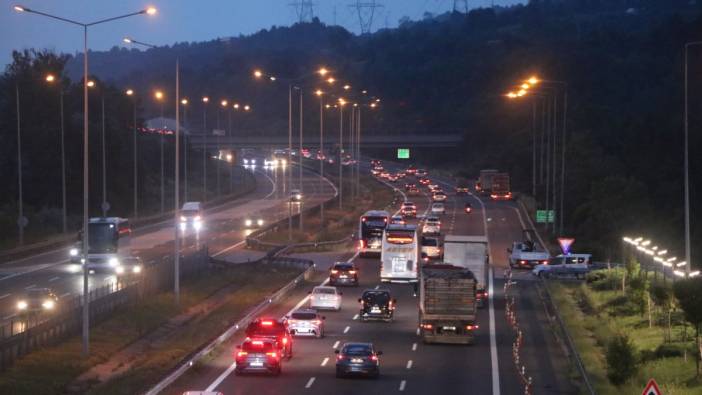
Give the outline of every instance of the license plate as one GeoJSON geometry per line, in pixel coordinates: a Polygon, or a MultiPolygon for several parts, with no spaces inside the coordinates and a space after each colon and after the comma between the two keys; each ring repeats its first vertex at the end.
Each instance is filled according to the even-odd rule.
{"type": "Polygon", "coordinates": [[[372,313],[380,313],[381,311],[381,309],[377,307],[373,307],[371,310],[372,313]]]}
{"type": "Polygon", "coordinates": [[[347,278],[347,275],[341,275],[338,277],[343,278],[345,278],[343,279],[347,278]]]}
{"type": "Polygon", "coordinates": [[[261,367],[263,366],[263,362],[251,362],[250,366],[251,365],[253,367],[261,367]]]}
{"type": "Polygon", "coordinates": [[[363,359],[359,358],[354,358],[350,360],[352,361],[350,362],[355,363],[363,363],[363,359]]]}
{"type": "Polygon", "coordinates": [[[456,330],[456,327],[454,326],[446,326],[442,327],[443,330],[447,330],[454,331],[456,330]]]}

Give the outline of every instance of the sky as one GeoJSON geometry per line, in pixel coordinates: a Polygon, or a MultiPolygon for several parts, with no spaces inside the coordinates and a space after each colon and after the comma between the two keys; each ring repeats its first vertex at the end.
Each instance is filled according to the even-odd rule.
{"type": "MultiPolygon", "coordinates": [[[[219,37],[226,37],[250,34],[273,25],[282,26],[290,25],[298,20],[295,8],[289,4],[304,2],[313,4],[313,12],[323,23],[340,25],[355,33],[360,33],[359,17],[355,9],[349,6],[357,0],[118,0],[0,0],[0,64],[5,65],[10,62],[12,49],[36,48],[71,53],[83,50],[82,28],[36,15],[16,13],[12,5],[20,4],[28,8],[82,22],[89,22],[137,11],[153,5],[159,10],[156,16],[137,16],[92,27],[89,31],[88,45],[91,50],[106,50],[115,45],[123,45],[122,38],[129,35],[137,40],[157,45],[165,45],[181,42],[205,41],[219,37]]],[[[385,27],[396,27],[400,18],[421,19],[425,11],[438,14],[452,9],[454,0],[375,0],[381,7],[375,9],[372,31],[385,27]]],[[[492,5],[508,5],[526,2],[522,0],[466,0],[470,8],[486,7],[492,5]]],[[[373,0],[362,0],[363,4],[373,0]]]]}

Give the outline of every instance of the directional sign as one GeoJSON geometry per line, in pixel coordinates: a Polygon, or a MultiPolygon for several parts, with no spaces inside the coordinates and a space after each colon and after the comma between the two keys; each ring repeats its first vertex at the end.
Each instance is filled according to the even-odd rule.
{"type": "Polygon", "coordinates": [[[408,148],[398,148],[397,151],[397,159],[409,159],[410,157],[410,149],[408,148]]]}
{"type": "Polygon", "coordinates": [[[536,222],[539,223],[551,223],[555,222],[555,211],[553,210],[537,210],[536,213],[536,222]]]}
{"type": "Polygon", "coordinates": [[[559,243],[559,244],[564,255],[568,255],[570,252],[570,248],[573,243],[575,239],[573,238],[559,238],[557,239],[559,243]]]}
{"type": "Polygon", "coordinates": [[[656,379],[651,378],[648,382],[642,393],[642,395],[661,395],[662,393],[659,388],[655,380],[656,379]]]}

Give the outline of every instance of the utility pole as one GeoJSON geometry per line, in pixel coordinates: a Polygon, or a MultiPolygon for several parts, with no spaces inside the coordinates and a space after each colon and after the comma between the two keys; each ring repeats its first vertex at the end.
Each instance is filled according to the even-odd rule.
{"type": "MultiPolygon", "coordinates": [[[[288,158],[287,165],[292,170],[292,159],[291,155],[292,147],[292,92],[293,86],[289,83],[288,108],[288,113],[289,117],[288,121],[288,158]]],[[[291,241],[292,239],[292,200],[288,197],[288,240],[291,241]]],[[[290,194],[290,188],[292,184],[291,179],[291,175],[292,171],[286,172],[287,168],[283,168],[284,175],[287,175],[287,180],[284,180],[288,187],[288,194],[290,194]]]]}
{"type": "MultiPolygon", "coordinates": [[[[318,91],[318,95],[320,99],[319,107],[320,113],[319,123],[320,131],[319,137],[320,135],[319,149],[320,155],[319,159],[320,163],[320,194],[322,193],[324,184],[324,162],[326,161],[326,157],[324,156],[323,131],[324,108],[323,93],[320,91],[318,91]]],[[[320,207],[320,224],[322,229],[324,229],[324,199],[320,207]]]]}
{"type": "MultiPolygon", "coordinates": [[[[23,194],[22,171],[21,139],[20,105],[19,84],[17,81],[15,85],[16,101],[17,136],[17,147],[18,169],[18,210],[19,210],[17,222],[18,226],[18,243],[21,247],[24,243],[24,229],[27,221],[23,213],[23,194]]],[[[19,76],[15,77],[19,79],[19,76]]]]}
{"type": "Polygon", "coordinates": [[[343,169],[342,165],[343,151],[343,107],[344,103],[340,101],[339,106],[339,114],[340,118],[339,129],[339,154],[338,158],[339,166],[339,172],[338,176],[339,180],[339,209],[343,209],[343,169]]]}
{"type": "MultiPolygon", "coordinates": [[[[304,197],[303,184],[303,162],[303,157],[302,153],[303,147],[303,93],[301,88],[299,91],[299,113],[300,127],[298,160],[299,162],[299,188],[304,197]]],[[[301,199],[300,203],[299,218],[299,229],[301,233],[303,230],[303,220],[302,205],[303,203],[301,199]]]]}
{"type": "Polygon", "coordinates": [[[102,216],[107,218],[107,212],[109,209],[107,200],[106,183],[106,140],[105,101],[105,93],[103,88],[101,93],[102,119],[102,198],[102,216]]]}
{"type": "Polygon", "coordinates": [[[179,160],[180,150],[180,119],[179,115],[180,111],[179,86],[179,59],[176,59],[176,65],[175,110],[176,116],[175,139],[175,156],[174,167],[175,171],[174,190],[174,221],[173,225],[174,231],[174,293],[176,305],[179,305],[180,299],[180,239],[179,224],[180,216],[179,197],[180,193],[179,188],[180,166],[179,160]]]}
{"type": "Polygon", "coordinates": [[[203,171],[203,192],[202,194],[203,202],[207,202],[207,138],[208,134],[207,129],[207,104],[209,101],[209,97],[202,97],[203,107],[203,143],[202,147],[203,171]]]}

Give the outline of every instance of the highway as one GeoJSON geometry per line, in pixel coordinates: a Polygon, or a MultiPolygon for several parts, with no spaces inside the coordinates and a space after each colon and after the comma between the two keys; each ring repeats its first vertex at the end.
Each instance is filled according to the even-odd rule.
{"type": "MultiPolygon", "coordinates": [[[[223,345],[218,356],[203,362],[196,372],[188,372],[169,387],[164,393],[179,394],[189,390],[221,391],[225,394],[295,394],[299,393],[342,394],[380,394],[399,392],[419,394],[436,393],[514,394],[525,392],[513,362],[511,350],[514,334],[504,316],[503,273],[508,268],[506,250],[512,241],[521,239],[523,224],[515,205],[510,202],[480,202],[476,196],[457,197],[453,195],[450,180],[439,180],[449,195],[446,214],[442,217],[442,234],[483,235],[487,229],[490,245],[492,283],[489,304],[477,314],[479,326],[474,345],[424,345],[417,335],[417,300],[412,293],[412,286],[403,284],[381,284],[379,280],[379,258],[360,258],[350,253],[306,254],[302,256],[314,260],[319,270],[314,282],[323,283],[330,265],[335,261],[353,259],[360,270],[360,287],[343,287],[343,304],[340,312],[325,312],[325,337],[321,339],[296,338],[293,343],[294,357],[283,364],[283,373],[280,377],[238,376],[233,375],[233,350],[244,338],[240,332],[223,345]],[[335,379],[335,348],[349,341],[372,342],[385,353],[381,357],[381,377],[376,379],[335,379]],[[358,322],[358,300],[364,288],[389,288],[398,303],[393,323],[358,322]],[[474,206],[473,214],[465,214],[462,207],[467,200],[474,206]]],[[[518,312],[526,324],[524,359],[534,380],[534,393],[576,393],[563,374],[568,363],[556,359],[561,353],[544,322],[544,313],[528,273],[517,273],[515,277],[527,302],[519,302],[518,312]]],[[[294,290],[282,303],[270,307],[265,316],[280,318],[305,304],[308,288],[294,290]]],[[[420,215],[429,208],[429,197],[425,194],[411,199],[417,204],[420,215]]]]}
{"type": "MultiPolygon", "coordinates": [[[[252,229],[246,229],[244,222],[246,218],[263,218],[267,224],[288,216],[288,176],[292,173],[293,189],[299,186],[298,167],[265,169],[259,167],[253,170],[257,185],[254,192],[206,211],[205,228],[199,236],[189,235],[183,240],[183,254],[206,242],[211,256],[221,256],[243,248],[244,239],[252,229]]],[[[14,334],[24,329],[23,320],[17,320],[16,303],[30,288],[49,288],[60,298],[59,303],[72,301],[82,295],[82,273],[80,265],[69,263],[67,247],[0,265],[0,318],[7,326],[12,325],[14,334]]],[[[131,247],[134,254],[140,256],[146,265],[155,263],[161,259],[170,259],[173,254],[173,221],[169,220],[137,229],[132,233],[131,247]]],[[[302,181],[306,204],[313,205],[334,196],[333,186],[326,182],[320,182],[320,176],[304,169],[302,181]]],[[[118,288],[119,284],[114,274],[97,272],[89,276],[90,290],[112,284],[118,288]]],[[[294,205],[292,210],[299,210],[299,205],[294,205]]]]}

